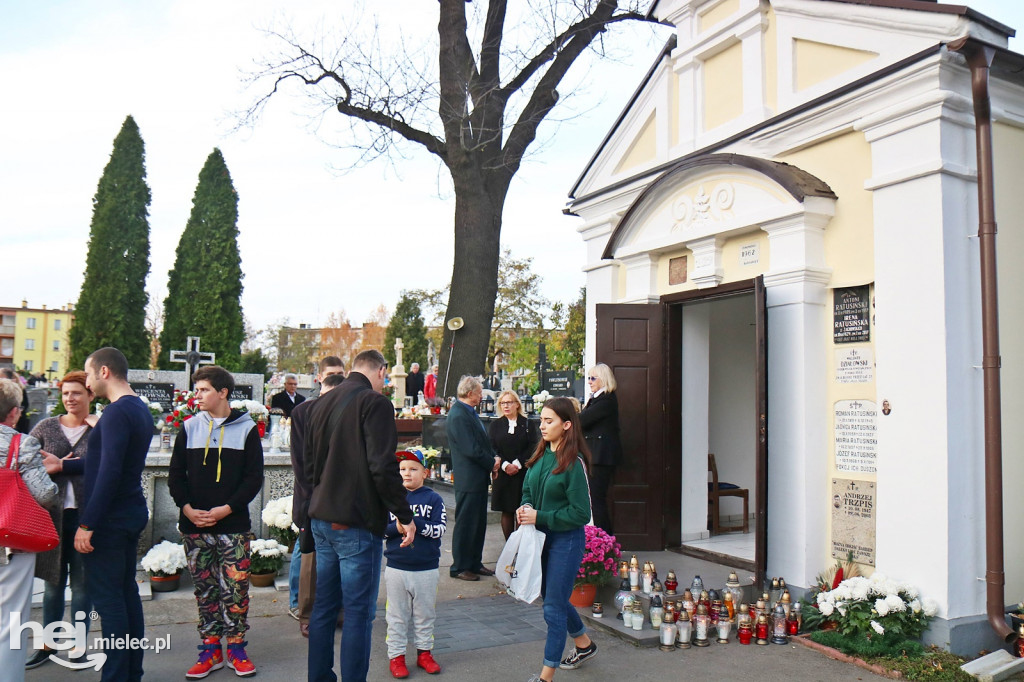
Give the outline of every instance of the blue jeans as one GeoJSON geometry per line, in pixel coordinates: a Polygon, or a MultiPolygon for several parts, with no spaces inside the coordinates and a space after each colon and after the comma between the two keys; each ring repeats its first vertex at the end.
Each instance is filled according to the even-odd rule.
{"type": "Polygon", "coordinates": [[[65,608],[65,589],[69,575],[72,597],[69,621],[84,624],[87,633],[91,620],[89,616],[92,606],[86,587],[85,571],[81,555],[74,548],[74,538],[79,525],[77,508],[63,509],[62,529],[59,548],[60,556],[59,581],[55,583],[45,582],[42,614],[44,627],[52,623],[63,620],[65,608]],[[80,611],[85,614],[82,620],[77,620],[75,614],[80,611]]]}
{"type": "Polygon", "coordinates": [[[296,538],[289,568],[289,609],[298,608],[299,588],[301,569],[301,559],[300,542],[296,538]]]}
{"type": "MultiPolygon", "coordinates": [[[[136,579],[136,553],[140,535],[146,523],[146,518],[132,528],[125,526],[102,526],[96,529],[92,537],[93,551],[82,556],[85,569],[88,593],[102,621],[102,633],[105,638],[141,638],[145,636],[144,617],[136,579]]],[[[102,671],[102,682],[138,682],[143,676],[143,649],[121,649],[110,647],[104,650],[107,655],[102,671]]]]}
{"type": "Polygon", "coordinates": [[[344,682],[365,682],[369,666],[372,626],[375,615],[383,550],[383,538],[363,529],[332,530],[330,522],[311,518],[310,525],[315,540],[317,568],[316,597],[309,623],[308,682],[336,682],[337,677],[334,672],[334,636],[339,610],[343,607],[345,612],[340,656],[341,677],[344,682]]]}
{"type": "Polygon", "coordinates": [[[542,555],[543,578],[541,591],[544,617],[547,627],[543,665],[558,668],[564,651],[567,634],[575,638],[585,633],[586,629],[575,608],[570,604],[569,600],[585,550],[585,533],[583,528],[566,531],[553,531],[538,527],[547,534],[542,555]]]}

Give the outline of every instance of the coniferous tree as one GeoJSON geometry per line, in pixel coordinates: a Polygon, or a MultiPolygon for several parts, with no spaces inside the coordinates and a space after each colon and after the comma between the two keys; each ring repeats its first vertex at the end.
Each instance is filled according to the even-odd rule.
{"type": "Polygon", "coordinates": [[[190,216],[177,248],[175,263],[169,275],[168,294],[164,304],[165,319],[160,338],[161,348],[160,367],[170,368],[169,350],[183,347],[187,336],[201,336],[201,351],[215,353],[217,364],[234,371],[241,369],[241,346],[245,337],[244,324],[240,301],[243,277],[237,240],[237,196],[227,167],[220,150],[215,148],[201,170],[190,216]]]}
{"type": "Polygon", "coordinates": [[[397,361],[394,346],[396,338],[403,338],[403,364],[407,372],[413,362],[419,362],[424,368],[424,372],[430,369],[426,367],[428,346],[425,323],[422,318],[419,303],[404,290],[386,330],[383,353],[388,361],[392,366],[397,361]]]}
{"type": "Polygon", "coordinates": [[[145,324],[148,296],[145,290],[145,281],[149,271],[149,235],[148,212],[151,196],[146,180],[144,144],[135,120],[128,115],[114,141],[111,157],[102,174],[93,201],[93,212],[84,278],[69,337],[71,349],[70,367],[83,368],[86,357],[93,351],[104,346],[114,346],[124,352],[130,367],[148,368],[149,344],[145,324]]]}

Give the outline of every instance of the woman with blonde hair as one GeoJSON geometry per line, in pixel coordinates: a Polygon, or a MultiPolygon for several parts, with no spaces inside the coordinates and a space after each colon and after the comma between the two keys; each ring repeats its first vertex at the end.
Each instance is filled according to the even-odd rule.
{"type": "Polygon", "coordinates": [[[613,535],[612,521],[608,509],[607,496],[616,467],[622,459],[618,410],[618,400],[616,394],[617,383],[610,367],[603,363],[598,363],[589,370],[587,379],[590,395],[579,416],[586,442],[592,454],[590,474],[590,486],[594,524],[613,535]]]}
{"type": "Polygon", "coordinates": [[[525,465],[540,437],[535,425],[531,424],[525,414],[519,397],[512,390],[505,390],[497,398],[502,417],[493,420],[489,426],[488,433],[494,450],[501,460],[492,484],[491,503],[492,510],[501,512],[501,527],[506,541],[515,528],[515,513],[520,504],[525,473],[525,465]]]}
{"type": "MultiPolygon", "coordinates": [[[[32,585],[36,554],[23,552],[0,546],[0,669],[3,673],[3,679],[12,682],[20,682],[24,680],[29,628],[23,627],[20,631],[20,645],[16,648],[12,647],[12,613],[18,613],[22,623],[29,620],[31,609],[32,585]]],[[[13,429],[21,415],[22,388],[10,380],[0,378],[0,467],[8,468],[9,460],[16,458],[18,472],[33,498],[41,505],[50,506],[57,500],[57,486],[49,477],[43,465],[39,442],[33,436],[24,436],[13,429]]]]}

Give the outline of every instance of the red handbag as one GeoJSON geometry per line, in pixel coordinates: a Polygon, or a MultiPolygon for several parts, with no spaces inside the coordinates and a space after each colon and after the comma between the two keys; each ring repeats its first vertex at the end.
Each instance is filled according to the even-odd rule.
{"type": "Polygon", "coordinates": [[[38,553],[54,549],[60,542],[51,518],[48,512],[42,508],[29,491],[17,468],[21,437],[20,433],[12,437],[7,459],[7,466],[0,469],[0,547],[6,547],[24,552],[38,553]]]}

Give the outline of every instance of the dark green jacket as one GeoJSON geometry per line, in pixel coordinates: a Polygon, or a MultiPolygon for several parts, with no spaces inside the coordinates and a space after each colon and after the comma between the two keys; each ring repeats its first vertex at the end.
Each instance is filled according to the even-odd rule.
{"type": "Polygon", "coordinates": [[[524,483],[522,502],[533,506],[537,511],[537,524],[553,531],[572,530],[586,525],[591,517],[591,508],[589,490],[586,473],[581,459],[577,458],[567,470],[558,474],[551,473],[558,463],[553,451],[548,447],[540,458],[528,469],[524,483]]]}

